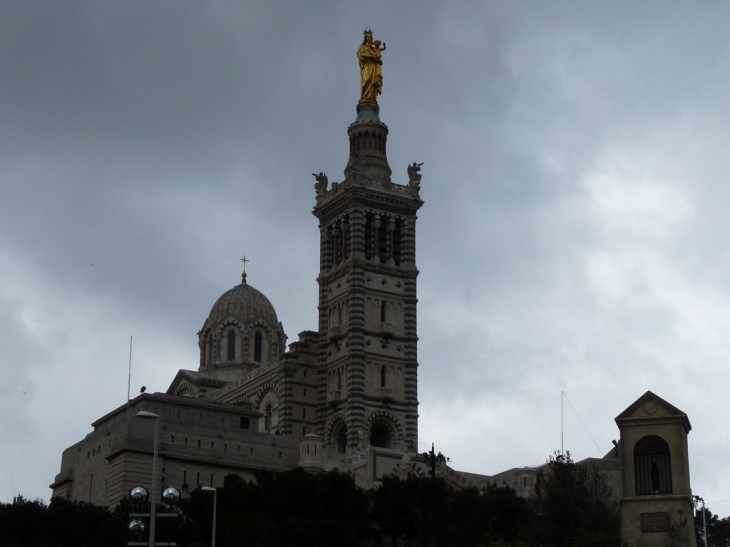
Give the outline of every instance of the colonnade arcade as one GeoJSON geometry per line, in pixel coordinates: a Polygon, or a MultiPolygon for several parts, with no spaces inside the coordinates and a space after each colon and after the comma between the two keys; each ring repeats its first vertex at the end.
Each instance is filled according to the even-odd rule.
{"type": "MultiPolygon", "coordinates": [[[[387,448],[396,448],[398,441],[402,439],[402,428],[396,417],[389,413],[380,411],[373,414],[364,428],[358,431],[358,449],[362,449],[368,446],[387,448]]],[[[347,437],[348,429],[344,414],[338,413],[332,420],[327,436],[326,442],[331,453],[345,454],[347,450],[347,437]]]]}

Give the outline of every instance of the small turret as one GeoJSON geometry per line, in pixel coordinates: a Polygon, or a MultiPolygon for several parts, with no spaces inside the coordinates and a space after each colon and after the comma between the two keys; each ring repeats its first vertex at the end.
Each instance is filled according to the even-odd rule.
{"type": "Polygon", "coordinates": [[[299,460],[298,465],[308,472],[317,473],[322,472],[323,468],[323,438],[318,435],[310,433],[299,439],[299,460]]]}

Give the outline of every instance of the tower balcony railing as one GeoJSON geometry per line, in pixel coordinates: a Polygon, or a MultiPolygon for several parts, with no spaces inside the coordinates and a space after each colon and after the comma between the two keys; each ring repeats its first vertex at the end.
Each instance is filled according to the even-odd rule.
{"type": "Polygon", "coordinates": [[[380,389],[381,393],[381,397],[385,399],[389,399],[392,398],[393,394],[393,389],[389,387],[381,387],[380,389]]]}
{"type": "Polygon", "coordinates": [[[384,336],[389,336],[393,334],[394,330],[394,326],[392,323],[386,322],[382,322],[381,325],[381,331],[384,336]]]}
{"type": "Polygon", "coordinates": [[[330,390],[328,393],[327,398],[328,402],[337,402],[342,400],[342,394],[341,390],[330,390]]]}

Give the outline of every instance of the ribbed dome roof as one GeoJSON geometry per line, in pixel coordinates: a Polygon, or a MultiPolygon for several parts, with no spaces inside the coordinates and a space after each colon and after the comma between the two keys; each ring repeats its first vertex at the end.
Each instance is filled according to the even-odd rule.
{"type": "Polygon", "coordinates": [[[211,309],[209,319],[215,323],[219,323],[231,315],[244,323],[257,316],[261,317],[270,324],[276,324],[278,320],[274,307],[264,294],[246,283],[246,274],[244,274],[241,283],[220,296],[211,309]]]}

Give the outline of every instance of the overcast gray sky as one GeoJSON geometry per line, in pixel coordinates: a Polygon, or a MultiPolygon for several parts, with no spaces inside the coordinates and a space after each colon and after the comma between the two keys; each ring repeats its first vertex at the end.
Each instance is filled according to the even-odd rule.
{"type": "Polygon", "coordinates": [[[331,181],[342,180],[348,152],[346,128],[355,118],[359,79],[355,53],[366,25],[386,44],[381,118],[389,127],[389,158],[395,182],[406,183],[406,164],[424,161],[418,236],[420,450],[433,442],[463,470],[492,474],[511,467],[540,464],[561,444],[561,392],[565,392],[564,446],[578,459],[607,453],[618,434],[613,418],[649,388],[687,413],[694,427],[689,437],[693,491],[711,501],[730,498],[728,407],[730,331],[729,155],[730,5],[726,2],[395,1],[343,2],[124,1],[118,2],[17,0],[0,2],[0,319],[3,380],[0,393],[4,447],[0,454],[0,502],[18,495],[48,499],[63,449],[87,435],[91,422],[126,400],[130,335],[134,337],[132,390],[164,391],[179,368],[197,369],[197,333],[217,296],[240,281],[240,256],[250,257],[248,281],[272,300],[290,340],[317,325],[318,234],[311,172],[326,171],[331,181]]]}

